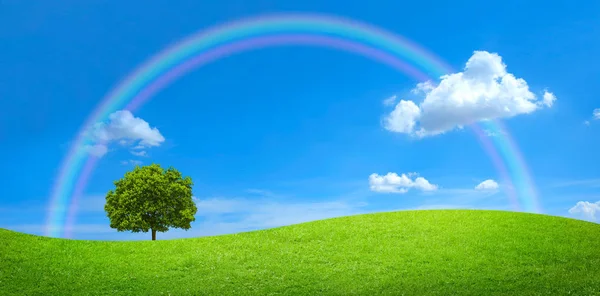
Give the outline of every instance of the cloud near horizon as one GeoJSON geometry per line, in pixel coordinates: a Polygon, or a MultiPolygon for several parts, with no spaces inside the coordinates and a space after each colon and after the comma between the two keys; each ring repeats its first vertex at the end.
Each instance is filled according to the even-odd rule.
{"type": "Polygon", "coordinates": [[[586,201],[579,201],[576,205],[569,209],[569,214],[576,216],[580,216],[587,220],[595,222],[598,221],[596,214],[600,212],[600,201],[594,203],[586,201]]]}
{"type": "Polygon", "coordinates": [[[408,134],[419,137],[438,135],[480,121],[503,118],[508,118],[523,114],[528,114],[545,107],[552,107],[557,98],[554,94],[545,90],[540,100],[535,94],[530,91],[527,82],[521,78],[516,78],[514,74],[508,73],[502,59],[498,54],[485,51],[475,51],[467,62],[464,71],[443,76],[437,85],[430,81],[417,84],[411,93],[425,97],[420,105],[410,100],[400,100],[392,111],[383,118],[382,125],[389,131],[408,134]]]}

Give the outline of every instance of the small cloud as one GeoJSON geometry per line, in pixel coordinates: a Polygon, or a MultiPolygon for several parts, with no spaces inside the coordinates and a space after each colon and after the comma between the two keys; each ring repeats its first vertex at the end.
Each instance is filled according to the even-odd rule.
{"type": "Polygon", "coordinates": [[[390,106],[394,105],[397,97],[398,96],[394,95],[384,100],[383,101],[383,105],[386,106],[390,106]]]}
{"type": "Polygon", "coordinates": [[[146,157],[147,156],[147,152],[144,150],[139,151],[131,150],[130,153],[136,156],[142,157],[146,157]]]}
{"type": "Polygon", "coordinates": [[[475,190],[485,191],[496,190],[499,188],[499,184],[495,181],[491,179],[489,179],[482,182],[475,187],[475,190]]]}
{"type": "Polygon", "coordinates": [[[271,198],[275,198],[282,197],[281,195],[276,194],[269,190],[253,188],[248,188],[250,189],[246,189],[245,192],[256,196],[271,198]]]}
{"type": "Polygon", "coordinates": [[[421,177],[411,178],[417,174],[412,172],[412,176],[405,174],[400,175],[391,172],[385,175],[379,175],[375,173],[369,176],[369,183],[371,191],[383,193],[397,193],[402,194],[407,192],[411,188],[418,189],[424,191],[434,191],[438,189],[438,186],[430,183],[427,179],[421,177]]]}
{"type": "Polygon", "coordinates": [[[86,145],[84,146],[84,150],[88,152],[90,154],[97,157],[101,157],[105,155],[108,151],[108,147],[106,145],[100,144],[95,144],[93,145],[86,145]]]}
{"type": "Polygon", "coordinates": [[[542,101],[544,105],[548,107],[552,107],[554,102],[556,101],[556,97],[553,93],[546,91],[545,91],[543,96],[543,100],[542,101]]]}
{"type": "Polygon", "coordinates": [[[136,160],[128,160],[124,161],[121,161],[121,164],[124,165],[135,165],[133,166],[141,165],[142,163],[142,161],[136,160]]]}
{"type": "Polygon", "coordinates": [[[585,124],[583,125],[589,126],[590,125],[590,121],[587,120],[583,122],[585,124]]]}
{"type": "Polygon", "coordinates": [[[136,141],[135,140],[127,139],[122,139],[118,141],[118,143],[119,145],[125,147],[129,147],[135,144],[136,141]]]}
{"type": "Polygon", "coordinates": [[[600,201],[593,203],[585,201],[579,201],[576,205],[569,209],[569,214],[577,216],[581,216],[585,219],[592,221],[597,221],[597,219],[596,215],[600,210],[600,201]]]}
{"type": "Polygon", "coordinates": [[[600,108],[595,108],[597,109],[594,109],[592,113],[593,115],[593,119],[598,120],[600,120],[600,108]]]}
{"type": "Polygon", "coordinates": [[[411,94],[412,93],[416,95],[422,94],[426,94],[433,90],[435,88],[434,84],[430,81],[426,81],[424,82],[418,83],[415,88],[411,90],[411,94]]]}
{"type": "Polygon", "coordinates": [[[500,131],[494,131],[487,129],[485,129],[484,132],[485,135],[489,137],[497,137],[505,134],[504,132],[500,131]]]}

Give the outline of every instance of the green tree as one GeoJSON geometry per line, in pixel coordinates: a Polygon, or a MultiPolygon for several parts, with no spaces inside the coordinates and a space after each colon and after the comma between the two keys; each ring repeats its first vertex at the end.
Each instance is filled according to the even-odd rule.
{"type": "Polygon", "coordinates": [[[114,182],[116,188],[108,192],[106,196],[106,203],[104,208],[110,221],[110,227],[121,231],[144,232],[152,231],[152,240],[156,240],[156,232],[165,232],[172,228],[191,229],[191,224],[195,219],[197,208],[192,198],[192,189],[193,183],[190,177],[183,177],[181,173],[173,168],[163,169],[158,163],[142,167],[137,166],[131,171],[127,172],[123,178],[114,182]]]}

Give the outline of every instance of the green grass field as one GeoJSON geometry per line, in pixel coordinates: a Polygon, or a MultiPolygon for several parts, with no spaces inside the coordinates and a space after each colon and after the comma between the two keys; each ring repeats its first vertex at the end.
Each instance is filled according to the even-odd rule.
{"type": "Polygon", "coordinates": [[[231,235],[177,240],[130,242],[109,242],[54,239],[22,234],[0,229],[0,295],[306,295],[547,295],[600,295],[600,224],[543,215],[494,211],[464,210],[429,210],[371,214],[331,219],[272,229],[231,235]]]}

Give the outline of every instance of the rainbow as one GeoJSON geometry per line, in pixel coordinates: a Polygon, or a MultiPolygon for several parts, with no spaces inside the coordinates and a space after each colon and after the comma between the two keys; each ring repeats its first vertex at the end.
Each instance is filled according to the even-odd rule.
{"type": "MultiPolygon", "coordinates": [[[[257,17],[229,23],[200,32],[170,46],[139,67],[106,95],[81,128],[61,164],[49,204],[45,235],[53,237],[70,237],[77,210],[78,202],[98,161],[83,148],[89,143],[85,133],[96,123],[106,120],[109,114],[121,109],[133,111],[139,108],[157,92],[188,72],[210,62],[241,52],[273,46],[298,45],[328,47],[355,53],[393,67],[418,81],[437,79],[446,74],[454,72],[452,68],[436,56],[407,39],[379,28],[352,20],[322,15],[273,15],[257,17]]],[[[505,127],[499,121],[489,121],[470,126],[486,151],[504,183],[506,191],[514,209],[518,211],[541,212],[535,188],[519,149],[505,127]],[[490,130],[498,136],[490,137],[484,133],[490,130]]]]}

